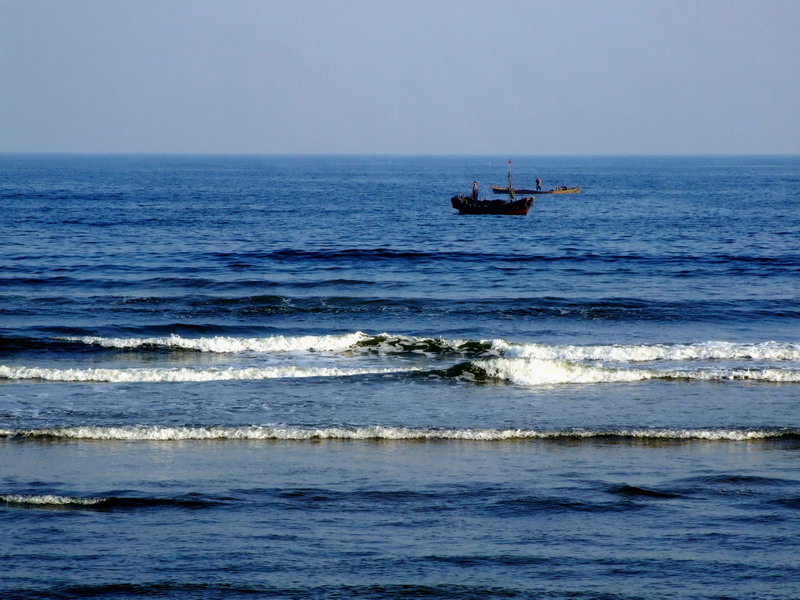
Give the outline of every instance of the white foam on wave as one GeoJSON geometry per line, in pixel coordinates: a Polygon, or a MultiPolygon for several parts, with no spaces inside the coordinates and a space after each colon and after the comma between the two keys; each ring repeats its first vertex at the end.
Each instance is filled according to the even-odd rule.
{"type": "Polygon", "coordinates": [[[237,368],[138,368],[122,369],[100,368],[74,369],[61,369],[19,366],[15,367],[0,365],[0,379],[23,380],[38,380],[62,382],[148,383],[224,381],[231,380],[258,380],[286,378],[337,377],[405,372],[413,370],[384,369],[313,367],[305,368],[296,366],[237,368]]]}
{"type": "MultiPolygon", "coordinates": [[[[549,360],[625,362],[716,360],[800,361],[800,344],[784,342],[739,343],[720,341],[683,344],[599,345],[555,345],[510,342],[501,339],[477,341],[490,346],[492,352],[508,358],[519,358],[549,360]]],[[[359,331],[347,334],[311,336],[272,336],[261,338],[240,338],[225,336],[186,338],[175,334],[162,337],[136,338],[111,338],[95,336],[66,337],[59,339],[109,348],[130,349],[149,347],[173,348],[215,353],[227,353],[328,352],[339,352],[353,348],[362,341],[373,340],[368,347],[381,353],[395,353],[398,347],[419,345],[421,349],[433,339],[441,347],[457,351],[470,340],[417,337],[384,333],[372,336],[359,331]]]]}
{"type": "Polygon", "coordinates": [[[775,342],[774,341],[752,344],[717,341],[689,344],[609,345],[599,345],[579,346],[571,345],[511,344],[498,339],[493,345],[503,351],[504,356],[511,358],[523,358],[549,360],[628,362],[715,360],[800,361],[800,344],[775,342]]]}
{"type": "Polygon", "coordinates": [[[133,426],[118,427],[85,426],[4,432],[4,435],[34,438],[48,437],[69,440],[138,441],[200,441],[225,440],[304,441],[327,440],[358,441],[380,440],[391,441],[452,441],[483,442],[541,440],[571,440],[609,438],[636,440],[688,440],[735,441],[760,440],[800,434],[798,430],[719,429],[629,429],[595,430],[568,429],[563,430],[507,429],[480,428],[476,429],[447,429],[392,427],[379,426],[310,428],[287,426],[202,427],[133,426]]]}
{"type": "Polygon", "coordinates": [[[190,350],[215,353],[242,353],[246,352],[265,353],[309,351],[316,352],[335,352],[345,350],[368,336],[360,332],[340,335],[306,336],[273,336],[262,338],[239,338],[224,336],[193,338],[186,338],[175,334],[163,337],[137,338],[111,338],[92,336],[72,337],[60,338],[69,341],[109,348],[132,349],[147,347],[158,347],[190,350]]]}
{"type": "Polygon", "coordinates": [[[21,495],[14,494],[10,495],[0,495],[0,501],[10,504],[30,505],[39,506],[67,506],[71,505],[86,506],[96,505],[104,500],[101,498],[83,498],[67,496],[47,495],[21,495]]]}
{"type": "MultiPolygon", "coordinates": [[[[471,363],[484,371],[489,378],[508,381],[515,384],[535,386],[544,385],[569,384],[623,383],[660,379],[700,381],[744,380],[762,382],[787,383],[800,383],[800,370],[771,368],[761,369],[727,369],[665,370],[605,367],[588,365],[561,360],[521,359],[499,359],[479,360],[471,363]]],[[[469,371],[465,371],[460,377],[470,379],[476,376],[469,371]]]]}
{"type": "Polygon", "coordinates": [[[650,378],[648,372],[630,369],[615,369],[584,365],[561,360],[521,359],[499,359],[473,361],[473,364],[483,369],[488,377],[507,381],[521,385],[550,385],[576,383],[584,384],[595,383],[614,383],[638,381],[650,378]]]}
{"type": "MultiPolygon", "coordinates": [[[[759,369],[727,369],[667,370],[603,367],[560,360],[517,359],[474,360],[469,364],[479,369],[489,378],[527,386],[571,384],[627,383],[658,379],[693,381],[747,381],[777,383],[800,383],[800,370],[771,368],[759,369]]],[[[58,382],[139,383],[168,383],[279,379],[283,378],[344,377],[364,375],[380,375],[419,372],[420,368],[353,368],[284,366],[237,368],[139,368],[119,369],[107,368],[65,369],[0,365],[0,379],[19,380],[36,380],[58,382]]],[[[468,369],[457,375],[459,379],[472,380],[484,377],[468,369]]]]}

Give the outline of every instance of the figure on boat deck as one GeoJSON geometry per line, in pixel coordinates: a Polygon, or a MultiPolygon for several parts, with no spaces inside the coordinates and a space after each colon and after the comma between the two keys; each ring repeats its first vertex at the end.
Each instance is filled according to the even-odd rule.
{"type": "Polygon", "coordinates": [[[524,197],[518,200],[515,197],[511,168],[511,160],[509,160],[508,185],[506,189],[508,200],[479,200],[479,189],[477,181],[473,181],[472,193],[469,197],[461,194],[451,197],[451,204],[460,214],[483,215],[526,215],[534,202],[534,197],[524,197]]]}
{"type": "Polygon", "coordinates": [[[541,191],[541,179],[537,177],[536,180],[536,189],[537,191],[541,191]]]}

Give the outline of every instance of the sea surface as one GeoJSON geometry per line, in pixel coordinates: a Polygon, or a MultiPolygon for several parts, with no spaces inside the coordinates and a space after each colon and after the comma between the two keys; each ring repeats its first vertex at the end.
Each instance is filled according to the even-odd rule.
{"type": "Polygon", "coordinates": [[[800,596],[800,157],[311,157],[0,155],[0,599],[411,599],[788,599],[800,596]],[[449,197],[506,182],[507,158],[512,158],[515,185],[582,186],[581,195],[539,195],[528,216],[458,216],[449,197]]]}

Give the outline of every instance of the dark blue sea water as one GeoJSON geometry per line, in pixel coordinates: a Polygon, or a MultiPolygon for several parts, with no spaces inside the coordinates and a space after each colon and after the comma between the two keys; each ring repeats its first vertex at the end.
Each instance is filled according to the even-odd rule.
{"type": "Polygon", "coordinates": [[[506,157],[259,157],[2,155],[0,173],[0,598],[11,599],[445,598],[774,599],[800,597],[800,157],[513,157],[516,185],[582,186],[581,195],[539,195],[528,216],[460,216],[450,206],[451,195],[506,182],[506,157]]]}

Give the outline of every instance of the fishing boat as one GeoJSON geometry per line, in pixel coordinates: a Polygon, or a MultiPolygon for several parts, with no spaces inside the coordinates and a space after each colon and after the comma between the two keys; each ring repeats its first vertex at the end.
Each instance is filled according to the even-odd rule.
{"type": "MultiPolygon", "coordinates": [[[[521,194],[574,194],[581,193],[582,189],[578,186],[571,187],[559,186],[549,190],[539,190],[519,188],[514,188],[514,192],[521,194]]],[[[507,194],[509,188],[507,187],[491,185],[490,187],[493,192],[499,194],[507,194]]]]}
{"type": "Polygon", "coordinates": [[[526,215],[533,204],[535,199],[531,197],[516,198],[512,181],[511,160],[508,160],[508,186],[506,190],[509,200],[489,200],[477,198],[477,183],[473,189],[473,196],[465,196],[461,194],[451,197],[451,205],[462,214],[514,215],[526,215]]]}
{"type": "Polygon", "coordinates": [[[458,210],[460,214],[515,215],[526,215],[536,199],[532,197],[526,197],[510,200],[474,200],[470,197],[462,195],[458,195],[451,198],[452,207],[458,210]]]}

